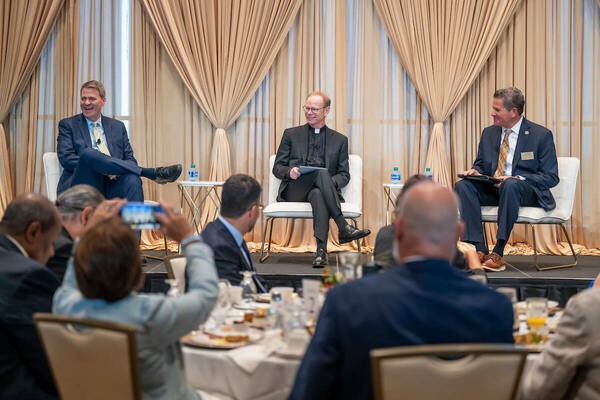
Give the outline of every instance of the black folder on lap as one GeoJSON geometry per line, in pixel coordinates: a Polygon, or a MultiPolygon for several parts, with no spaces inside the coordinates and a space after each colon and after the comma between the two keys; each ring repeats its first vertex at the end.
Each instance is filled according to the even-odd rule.
{"type": "Polygon", "coordinates": [[[460,178],[486,183],[493,185],[502,182],[498,179],[485,175],[468,175],[458,174],[459,179],[460,178]]]}

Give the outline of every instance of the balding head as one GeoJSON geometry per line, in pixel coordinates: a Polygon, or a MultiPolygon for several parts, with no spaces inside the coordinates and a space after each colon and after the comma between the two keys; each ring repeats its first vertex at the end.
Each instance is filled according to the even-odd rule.
{"type": "Polygon", "coordinates": [[[462,224],[459,220],[458,209],[458,201],[455,194],[451,190],[429,181],[417,183],[404,194],[396,209],[396,242],[400,259],[410,256],[419,255],[429,258],[441,258],[450,260],[453,258],[457,240],[462,232],[462,224]]]}
{"type": "Polygon", "coordinates": [[[16,197],[7,207],[0,223],[0,232],[9,235],[18,241],[28,253],[29,257],[34,259],[43,264],[53,255],[52,244],[60,231],[60,220],[55,207],[46,197],[36,193],[28,193],[16,197]]]}

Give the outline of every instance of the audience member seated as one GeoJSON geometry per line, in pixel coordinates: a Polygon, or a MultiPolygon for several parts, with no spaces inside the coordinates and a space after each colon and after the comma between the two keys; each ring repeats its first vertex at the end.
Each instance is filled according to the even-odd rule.
{"type": "Polygon", "coordinates": [[[146,399],[198,399],[196,393],[186,384],[182,370],[183,362],[178,342],[181,337],[194,329],[207,318],[216,301],[218,293],[218,281],[211,250],[194,231],[183,215],[174,213],[172,208],[162,203],[165,214],[155,214],[163,230],[172,238],[181,242],[182,250],[186,257],[189,274],[189,291],[178,297],[170,297],[160,294],[139,294],[135,291],[140,288],[144,279],[137,235],[116,215],[124,201],[113,199],[101,203],[96,209],[69,262],[64,280],[54,297],[53,312],[81,317],[112,321],[135,326],[142,397],[146,399]]]}
{"type": "Polygon", "coordinates": [[[53,244],[60,231],[60,221],[54,205],[46,198],[37,194],[30,193],[16,198],[8,205],[0,223],[0,399],[57,399],[57,393],[47,361],[32,320],[32,315],[37,312],[50,312],[53,294],[59,285],[58,279],[44,264],[53,254],[53,244]]]}
{"type": "Polygon", "coordinates": [[[67,267],[67,263],[71,255],[74,239],[80,237],[96,207],[105,199],[100,192],[92,186],[81,184],[72,187],[61,193],[55,203],[61,219],[62,227],[60,234],[54,243],[54,256],[50,258],[46,264],[57,276],[61,282],[67,267]]]}
{"type": "MultiPolygon", "coordinates": [[[[393,223],[381,228],[377,234],[374,250],[374,258],[375,262],[381,265],[386,269],[396,264],[393,247],[394,239],[394,230],[393,223]]],[[[468,262],[462,252],[457,247],[452,264],[459,269],[470,274],[486,277],[485,273],[478,258],[476,259],[471,257],[472,262],[468,262]]],[[[407,190],[415,184],[430,179],[424,175],[418,174],[412,176],[407,179],[403,187],[396,200],[396,205],[407,190]]]]}
{"type": "Polygon", "coordinates": [[[543,351],[530,368],[527,368],[528,373],[523,377],[521,387],[523,400],[536,399],[544,400],[559,399],[600,399],[600,339],[597,335],[600,330],[600,289],[595,288],[584,291],[574,296],[568,301],[557,327],[555,334],[545,346],[543,351]]]}
{"type": "MultiPolygon", "coordinates": [[[[260,200],[261,188],[258,182],[252,177],[242,174],[230,176],[225,182],[223,188],[220,215],[217,219],[206,226],[202,233],[203,241],[210,246],[213,252],[219,278],[228,280],[232,285],[239,285],[242,278],[241,271],[249,271],[256,272],[248,248],[244,239],[244,234],[252,231],[260,212],[260,200]]],[[[266,284],[258,275],[253,276],[259,292],[266,292],[266,284]]]]}
{"type": "Polygon", "coordinates": [[[328,293],[317,323],[316,330],[299,369],[290,399],[372,399],[373,393],[369,353],[372,349],[399,346],[444,343],[512,343],[513,308],[507,297],[469,278],[450,264],[456,250],[456,242],[462,232],[463,225],[458,216],[458,200],[451,190],[430,182],[421,182],[409,189],[397,206],[395,223],[395,238],[400,264],[381,274],[371,275],[333,288],[328,293]]]}

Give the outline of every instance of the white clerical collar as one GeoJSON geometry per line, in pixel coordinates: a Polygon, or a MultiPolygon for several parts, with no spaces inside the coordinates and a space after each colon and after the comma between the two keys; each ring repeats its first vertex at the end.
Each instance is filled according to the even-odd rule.
{"type": "Polygon", "coordinates": [[[4,235],[19,249],[19,250],[24,256],[30,258],[27,252],[17,240],[11,236],[7,234],[4,235]]]}

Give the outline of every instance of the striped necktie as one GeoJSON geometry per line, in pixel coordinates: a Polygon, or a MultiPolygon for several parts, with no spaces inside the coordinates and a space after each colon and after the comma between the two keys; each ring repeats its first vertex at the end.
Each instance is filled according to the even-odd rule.
{"type": "Polygon", "coordinates": [[[105,141],[102,140],[101,134],[99,126],[100,126],[98,122],[94,122],[93,125],[94,129],[93,131],[95,140],[98,147],[99,151],[108,156],[110,156],[110,153],[105,142],[105,141]]]}
{"type": "Polygon", "coordinates": [[[496,171],[493,176],[496,177],[503,176],[506,163],[507,157],[509,150],[509,137],[513,130],[509,129],[505,131],[504,138],[500,147],[498,163],[496,171]]]}

